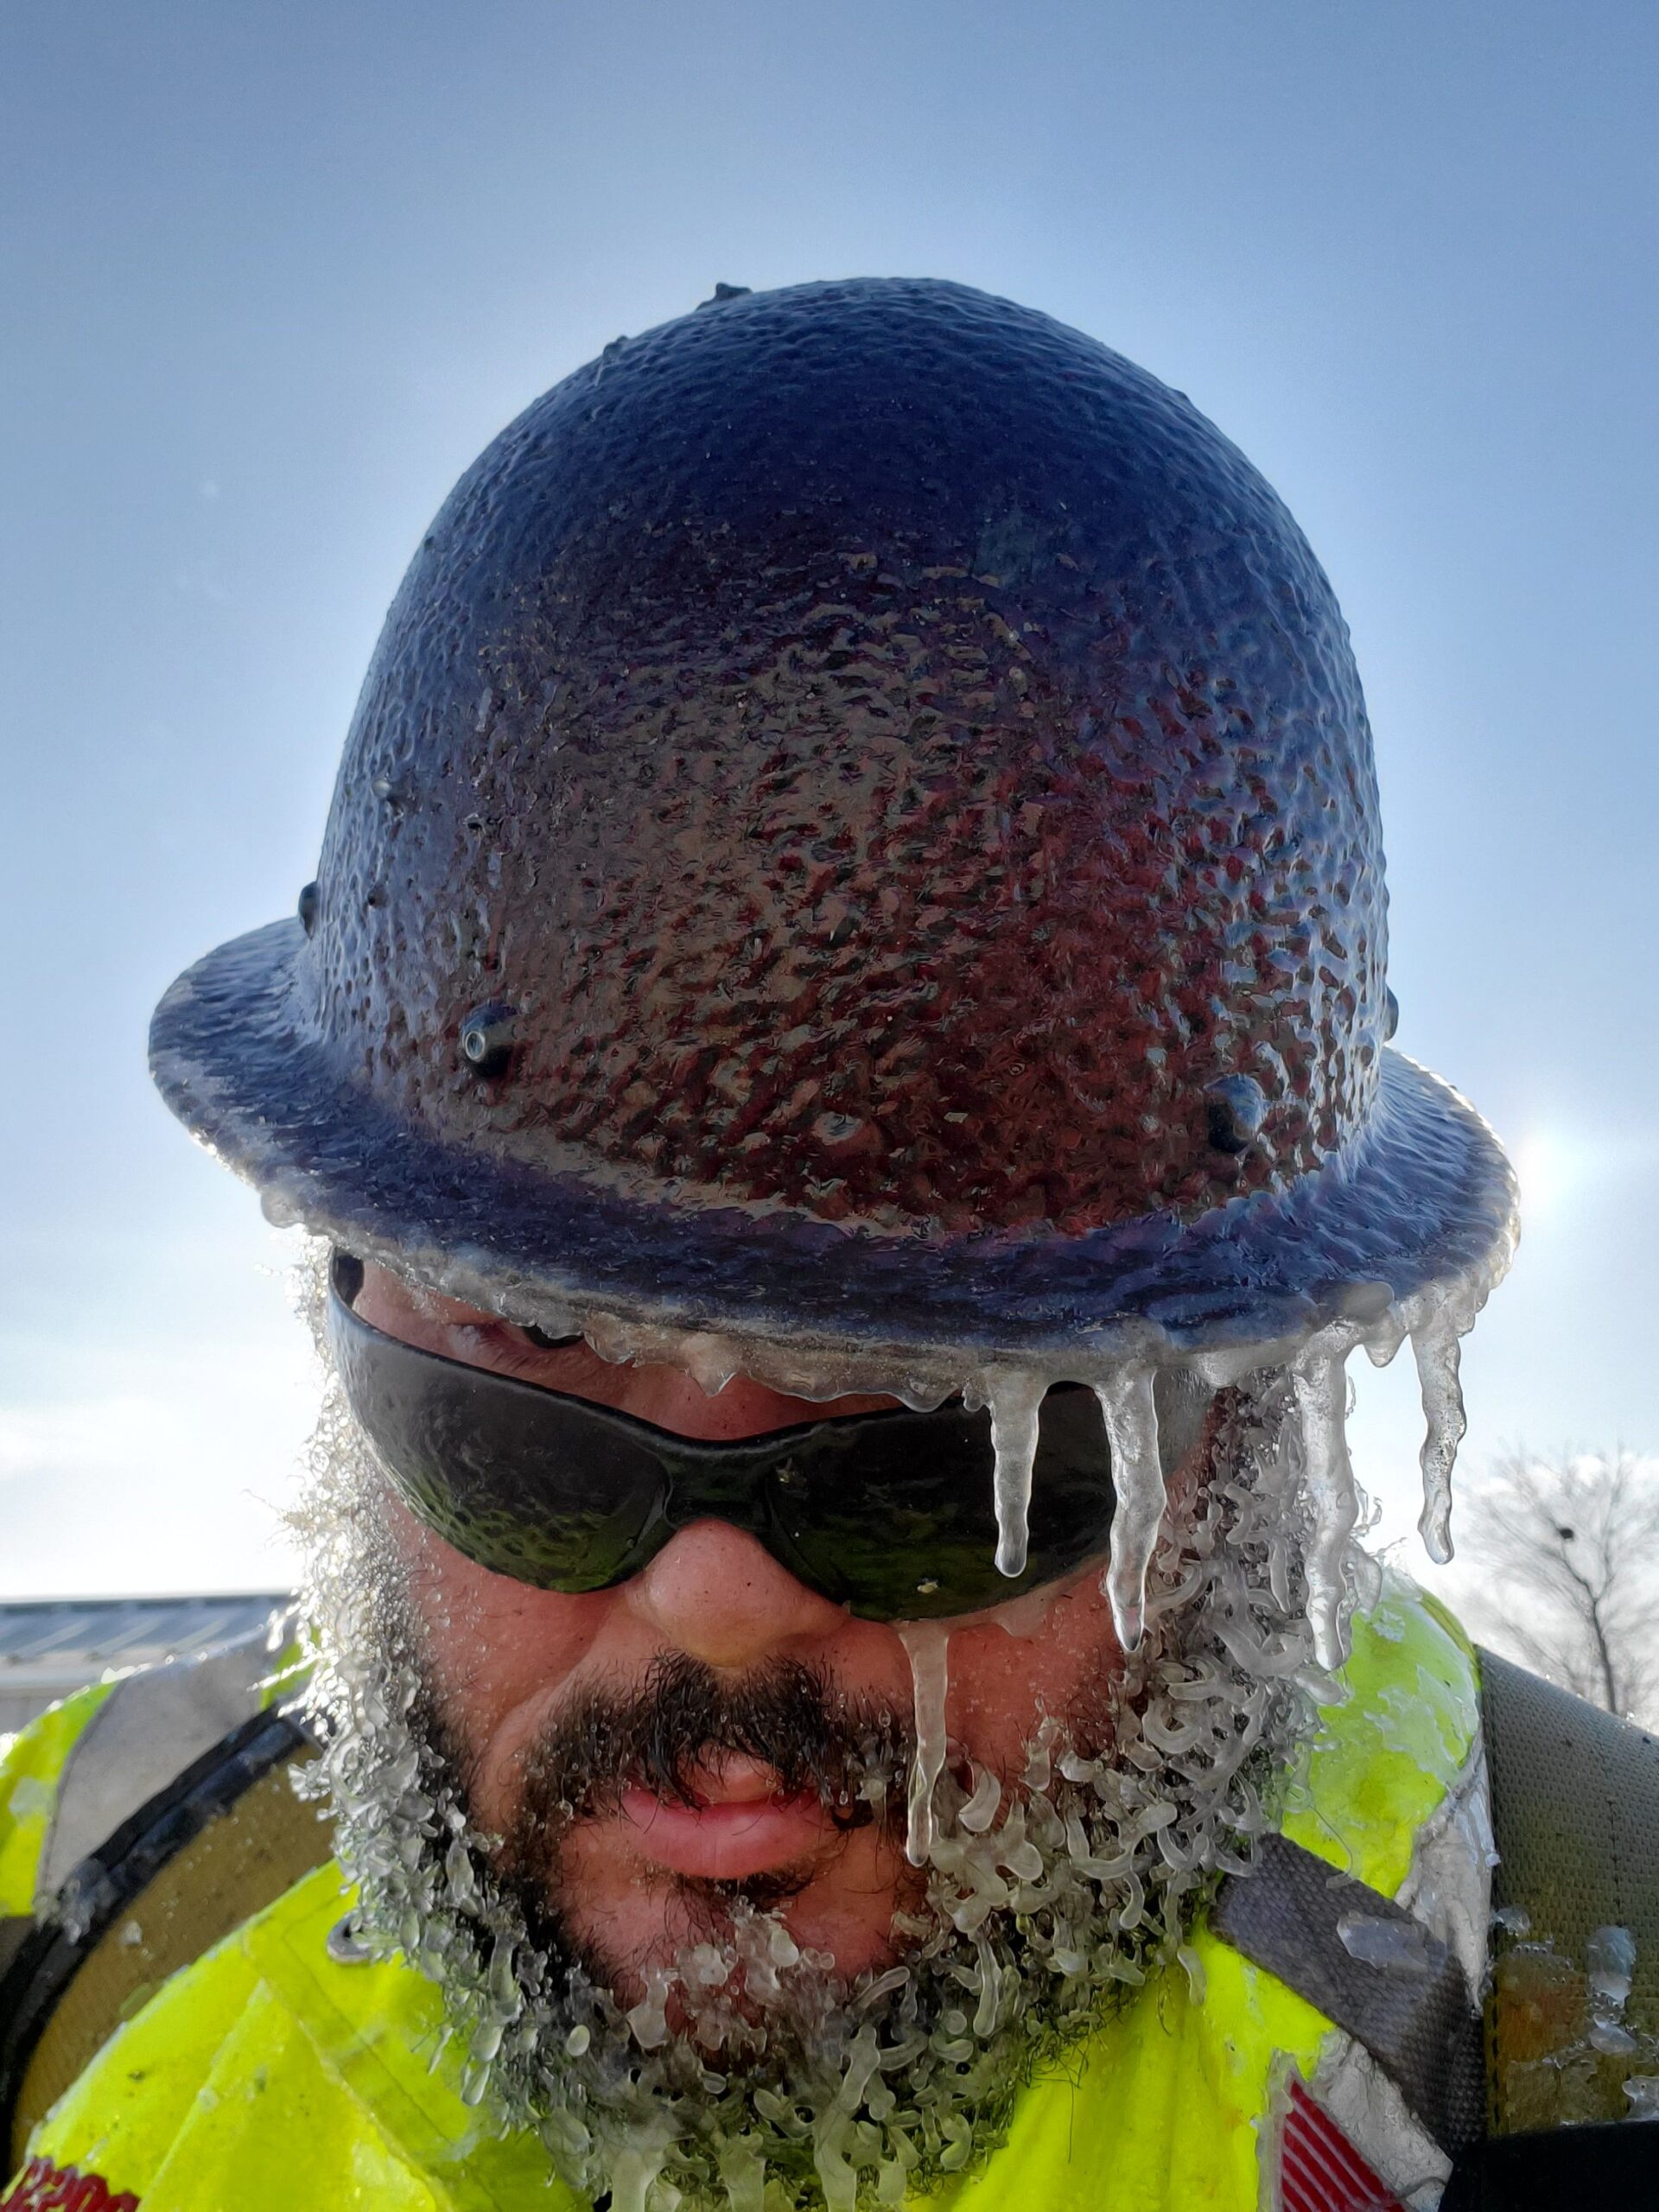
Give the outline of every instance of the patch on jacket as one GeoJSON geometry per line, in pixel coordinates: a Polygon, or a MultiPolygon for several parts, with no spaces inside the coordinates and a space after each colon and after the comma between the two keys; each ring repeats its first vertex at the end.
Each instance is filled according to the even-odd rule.
{"type": "Polygon", "coordinates": [[[1397,2197],[1378,2177],[1299,2080],[1294,2080],[1281,2141],[1280,2187],[1283,2212],[1403,2212],[1397,2197]]]}
{"type": "Polygon", "coordinates": [[[0,2203],[0,2212],[137,2212],[139,2199],[130,2191],[113,2195],[103,2177],[94,2173],[80,2173],[73,2167],[60,2169],[41,2157],[32,2159],[0,2203]]]}

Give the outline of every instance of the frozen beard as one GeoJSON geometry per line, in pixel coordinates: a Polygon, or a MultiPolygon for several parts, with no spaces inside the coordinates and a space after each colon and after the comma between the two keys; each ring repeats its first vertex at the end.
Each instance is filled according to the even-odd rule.
{"type": "Polygon", "coordinates": [[[914,1717],[868,1711],[800,1668],[771,1669],[731,1688],[691,1662],[660,1666],[636,1696],[582,1704],[563,1713],[530,1764],[522,1810],[505,1840],[481,1836],[467,1812],[466,1747],[447,1742],[378,1520],[382,1479],[334,1390],[319,1428],[304,1527],[319,1662],[313,1696],[330,1742],[324,1764],[340,1860],[360,1890],[354,1938],[370,1956],[402,1954],[444,1992],[448,2066],[484,2124],[537,2134],[556,2172],[586,2196],[609,2191],[613,2212],[669,2212],[681,2202],[757,2212],[788,2206],[893,2205],[996,2147],[1023,2080],[1184,1950],[1185,1930],[1217,1874],[1247,1867],[1253,1839],[1274,1825],[1274,1796],[1322,1685],[1306,1618],[1300,1432],[1284,1381],[1263,1376],[1232,1395],[1192,1523],[1163,1541],[1148,1580],[1145,1639],[1090,1713],[1043,1719],[1014,1785],[943,1754],[947,1624],[906,1630],[918,1691],[914,1717]],[[708,1884],[689,1897],[685,1943],[626,2006],[568,1935],[559,1908],[560,1847],[574,1821],[634,1783],[670,1796],[696,1761],[726,1751],[774,1764],[787,1787],[813,1789],[837,1821],[887,1821],[922,1863],[893,1923],[896,1964],[848,1982],[828,1954],[800,1951],[764,1885],[708,1884]]]}

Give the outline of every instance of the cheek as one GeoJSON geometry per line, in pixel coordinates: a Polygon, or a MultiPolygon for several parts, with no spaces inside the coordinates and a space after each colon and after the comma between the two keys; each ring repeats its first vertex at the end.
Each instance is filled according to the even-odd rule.
{"type": "MultiPolygon", "coordinates": [[[[626,1686],[642,1675],[661,1640],[642,1634],[628,1610],[626,1589],[575,1597],[539,1591],[479,1568],[428,1530],[395,1501],[388,1501],[386,1522],[425,1638],[427,1666],[447,1726],[467,1758],[474,1813],[483,1826],[502,1830],[511,1822],[521,1757],[569,1695],[573,1682],[609,1677],[626,1686]]],[[[948,1734],[976,1760],[1012,1776],[1044,1715],[1093,1714],[1122,1662],[1096,1568],[1070,1585],[1005,1608],[997,1618],[954,1629],[949,1644],[948,1734]]],[[[812,1656],[828,1676],[855,1697],[912,1713],[909,1663],[893,1630],[843,1620],[812,1656]]]]}
{"type": "Polygon", "coordinates": [[[393,1500],[387,1511],[388,1528],[423,1635],[426,1668],[447,1727],[467,1758],[474,1814],[486,1826],[500,1826],[506,1808],[510,1772],[524,1746],[533,1738],[568,1680],[584,1664],[617,1605],[616,1592],[604,1592],[575,1597],[539,1590],[482,1569],[443,1542],[393,1500]]]}
{"type": "Polygon", "coordinates": [[[950,1731],[976,1758],[1007,1773],[1018,1764],[1022,1746],[1046,1715],[1084,1720],[1094,1719],[1123,1663],[1107,1605],[1098,1588],[1098,1570],[1092,1570],[1044,1602],[1027,1599],[1007,1610],[1008,1625],[978,1625],[957,1630],[950,1642],[948,1713],[950,1731]]]}

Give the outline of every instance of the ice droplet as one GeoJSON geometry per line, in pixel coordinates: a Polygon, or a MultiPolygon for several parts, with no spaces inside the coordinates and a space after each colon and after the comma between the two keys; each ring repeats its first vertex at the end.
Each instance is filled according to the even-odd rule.
{"type": "Polygon", "coordinates": [[[1095,1387],[1108,1433],[1116,1500],[1111,1530],[1110,1558],[1102,1587],[1109,1602],[1117,1637],[1125,1652],[1137,1649],[1143,1632],[1146,1579],[1161,1525],[1166,1501],[1152,1370],[1143,1367],[1128,1367],[1095,1387]]]}
{"type": "Polygon", "coordinates": [[[1338,1936],[1347,1953],[1361,1963],[1402,1975],[1419,1977],[1427,1974],[1432,1966],[1427,1930],[1416,1920],[1358,1913],[1344,1915],[1338,1922],[1338,1936]]]}
{"type": "Polygon", "coordinates": [[[988,1393],[995,1458],[995,1497],[998,1529],[996,1567],[1004,1576],[1015,1579],[1024,1572],[1027,1556],[1027,1521],[1033,1469],[1039,1436],[1039,1415],[1046,1385],[1039,1376],[1019,1372],[997,1376],[988,1393]]]}
{"type": "Polygon", "coordinates": [[[370,1962],[373,1955],[372,1950],[357,1935],[353,1914],[349,1913],[329,1929],[325,1947],[330,1959],[340,1965],[358,1965],[370,1962]]]}
{"type": "Polygon", "coordinates": [[[652,1968],[645,1974],[646,1993],[625,2016],[634,2037],[642,2051],[649,2051],[660,2048],[668,2038],[665,2005],[671,1977],[664,1969],[652,1968]]]}
{"type": "Polygon", "coordinates": [[[948,1685],[949,1627],[936,1622],[897,1624],[897,1632],[909,1658],[912,1674],[915,1742],[909,1776],[906,1856],[912,1866],[925,1865],[934,1842],[933,1792],[944,1763],[946,1747],[945,1710],[948,1685]]]}
{"type": "Polygon", "coordinates": [[[1592,1994],[1614,2006],[1621,2007],[1629,2000],[1637,1959],[1637,1947],[1631,1930],[1623,1926],[1602,1926],[1594,1930],[1587,1942],[1586,1955],[1586,1976],[1592,1994]]]}
{"type": "Polygon", "coordinates": [[[1341,1617],[1344,1553],[1358,1518],[1359,1504],[1345,1438],[1345,1372],[1343,1357],[1325,1351],[1307,1353],[1292,1367],[1292,1380],[1301,1425],[1305,1462],[1304,1489],[1312,1510],[1313,1524],[1305,1557],[1308,1613],[1319,1666],[1332,1671],[1342,1666],[1347,1656],[1346,1637],[1341,1617]]]}
{"type": "Polygon", "coordinates": [[[1424,1501],[1419,1528],[1430,1558],[1438,1564],[1446,1564],[1452,1557],[1450,1520],[1452,1507],[1451,1473],[1467,1425],[1459,1382],[1460,1344],[1455,1314],[1445,1309],[1411,1332],[1427,1429],[1421,1453],[1424,1501]]]}

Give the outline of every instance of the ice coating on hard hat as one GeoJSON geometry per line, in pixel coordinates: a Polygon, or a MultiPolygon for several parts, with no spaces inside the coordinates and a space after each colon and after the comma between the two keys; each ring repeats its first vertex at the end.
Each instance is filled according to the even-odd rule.
{"type": "Polygon", "coordinates": [[[865,1345],[891,1370],[975,1361],[1093,1377],[1143,1328],[1193,1354],[1222,1343],[1298,1340],[1367,1289],[1404,1299],[1503,1243],[1513,1196],[1499,1147],[1465,1101],[1388,1046],[1385,904],[1370,734],[1347,633],[1325,575],[1271,488],[1185,398],[1091,340],[1015,304],[928,281],[857,280],[746,297],[642,335],[547,394],[480,458],[417,552],[363,693],[306,917],[269,925],[197,963],[157,1010],[152,1065],[174,1109],[294,1219],[499,1312],[517,1294],[706,1336],[865,1345]]]}
{"type": "Polygon", "coordinates": [[[1163,1517],[1166,1496],[1152,1370],[1132,1364],[1096,1386],[1110,1447],[1116,1497],[1109,1562],[1103,1586],[1109,1600],[1119,1643],[1127,1653],[1138,1648],[1142,1632],[1146,1580],[1163,1517]]]}
{"type": "MultiPolygon", "coordinates": [[[[1135,1367],[1225,1376],[1413,1339],[1424,1382],[1424,1540],[1444,1556],[1459,1409],[1455,1341],[1509,1260],[1516,1192],[1502,1150],[1468,1102],[1393,1048],[1380,828],[1365,704],[1330,583],[1271,488],[1185,397],[1095,341],[1016,304],[927,280],[856,280],[743,297],[640,335],[545,394],[479,459],[421,546],[364,690],[305,913],[225,945],[178,980],[156,1015],[152,1065],[173,1108],[288,1217],[470,1304],[593,1342],[607,1357],[671,1359],[713,1392],[740,1371],[806,1399],[874,1391],[919,1408],[979,1391],[994,1413],[998,1567],[1020,1573],[1043,1388],[1084,1382],[1118,1415],[1119,1509],[1108,1594],[1127,1643],[1161,1503],[1135,1367]]],[[[1358,1516],[1333,1375],[1305,1368],[1300,1406],[1322,1654],[1341,1650],[1344,1596],[1329,1567],[1358,1516]]]]}
{"type": "MultiPolygon", "coordinates": [[[[1162,1903],[1166,1929],[1262,1820],[1244,1762],[1275,1701],[1333,1700],[1350,1611],[1375,1594],[1344,1431],[1346,1358],[1413,1342],[1425,1383],[1425,1537],[1444,1545],[1465,1306],[1435,1304],[1467,1275],[1470,1319],[1508,1256],[1502,1159],[1445,1087],[1382,1050],[1383,906],[1369,740],[1341,621],[1317,564],[1248,466],[1178,395],[1023,312],[945,287],[825,287],[613,348],[498,442],[421,550],[359,715],[309,913],[201,963],[157,1016],[156,1071],[172,1104],[295,1217],[461,1298],[628,1358],[671,1360],[712,1393],[741,1372],[810,1400],[871,1390],[921,1408],[955,1395],[992,1408],[998,1567],[1020,1571],[1044,1389],[1090,1384],[1110,1440],[1118,1507],[1105,1588],[1129,1661],[1112,1756],[1090,1758],[1046,1718],[1017,1791],[961,1782],[946,1758],[950,1624],[904,1625],[915,1712],[906,1841],[960,1943],[946,2006],[897,2021],[936,2068],[883,2141],[879,2201],[904,2200],[907,2133],[969,2156],[949,2085],[1020,2005],[1019,1951],[1079,1995],[1142,1975],[1133,1938],[1162,1903]],[[1291,1405],[1271,1434],[1218,1446],[1192,1562],[1164,1508],[1154,1387],[1179,1369],[1291,1405]],[[869,381],[826,383],[835,351],[895,315],[907,342],[876,352],[869,381]],[[1211,1610],[1201,1669],[1161,1663],[1196,1592],[1211,1610]],[[766,323],[782,342],[709,376],[709,353],[766,323]],[[1113,1942],[1082,1939],[1071,1908],[1092,1891],[1113,1942]],[[970,340],[991,373],[956,382],[970,340]],[[884,400],[852,416],[826,391],[884,400]]],[[[854,2136],[881,2138],[876,1979],[785,2119],[835,2212],[855,2201],[854,2136]]],[[[458,1956],[480,1974],[462,2094],[480,2106],[514,2061],[511,1930],[458,1956]]],[[[638,2110],[584,2180],[631,2212],[671,2212],[682,2192],[638,2110]]],[[[628,2088],[663,2083],[668,1978],[654,1969],[628,2022],[628,2088]]],[[[735,2212],[765,2201],[765,2162],[728,2144],[719,2173],[735,2212]]],[[[559,2044],[558,2077],[615,2092],[578,2020],[559,2044]]],[[[735,1938],[742,1973],[785,1964],[763,1917],[735,1938]]],[[[674,1968],[701,1985],[723,1963],[697,1945],[674,1968]]],[[[443,1878],[464,1892],[473,1864],[457,1831],[443,1878]]],[[[398,1754],[380,1810],[416,1794],[398,1754]]]]}

